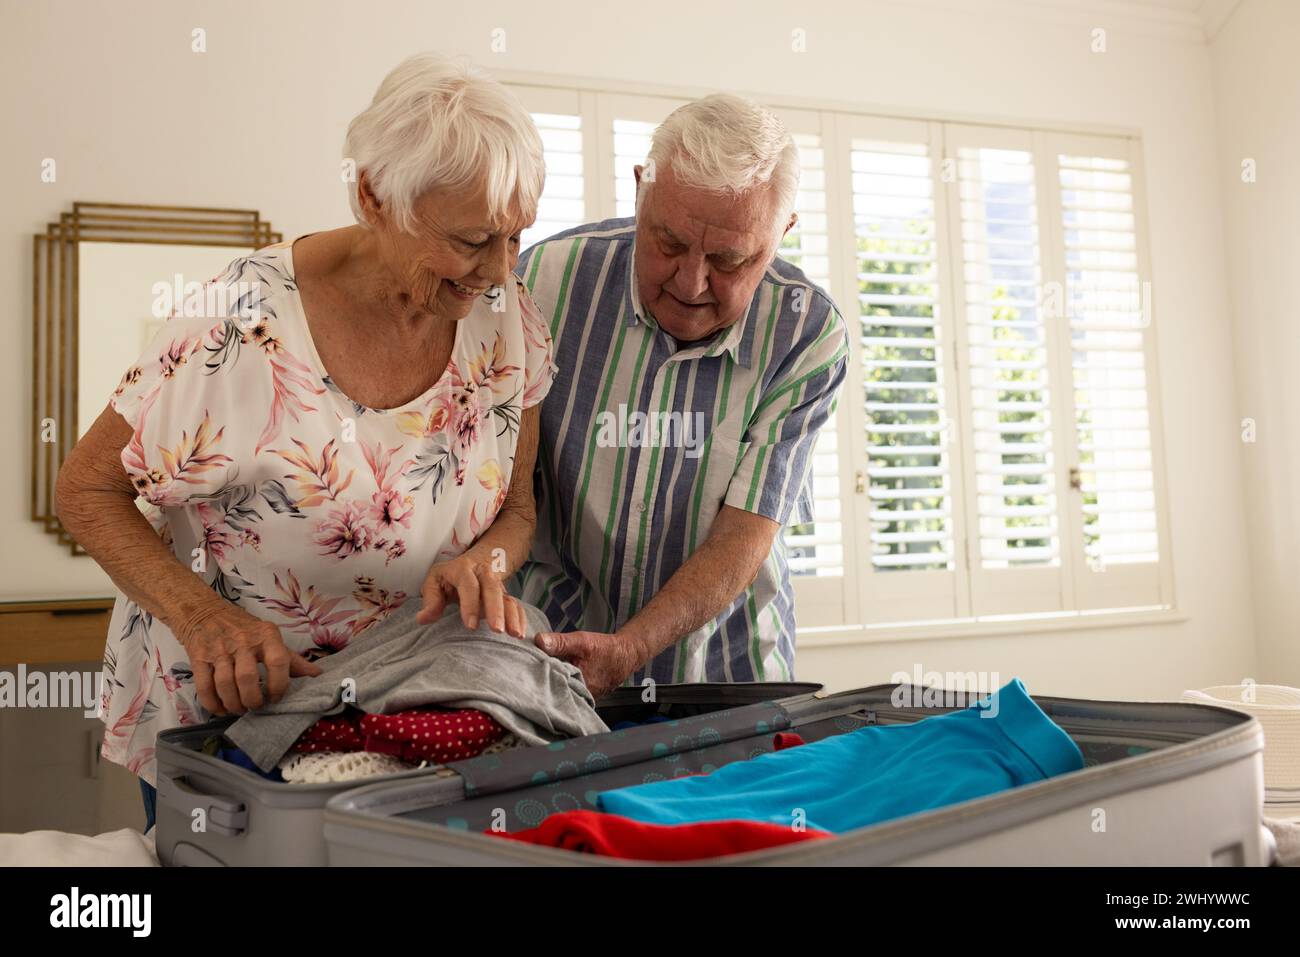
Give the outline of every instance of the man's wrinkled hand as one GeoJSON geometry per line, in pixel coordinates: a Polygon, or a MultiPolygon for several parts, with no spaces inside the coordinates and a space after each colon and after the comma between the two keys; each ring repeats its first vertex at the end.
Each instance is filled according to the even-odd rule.
{"type": "Polygon", "coordinates": [[[600,698],[621,685],[646,659],[643,646],[628,635],[577,631],[564,633],[542,632],[535,637],[535,644],[548,654],[575,665],[581,670],[585,681],[594,698],[600,698]]]}

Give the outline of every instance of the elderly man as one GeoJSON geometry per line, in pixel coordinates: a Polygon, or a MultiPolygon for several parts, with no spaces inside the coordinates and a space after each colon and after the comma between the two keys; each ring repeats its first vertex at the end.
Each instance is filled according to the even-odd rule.
{"type": "Polygon", "coordinates": [[[832,411],[847,368],[847,328],[828,295],[774,253],[791,226],[799,173],[796,146],[775,114],[738,97],[715,95],[679,108],[656,130],[646,167],[637,167],[636,217],[578,227],[529,248],[516,268],[550,324],[558,370],[555,386],[543,404],[539,456],[539,519],[533,549],[515,584],[523,599],[544,609],[556,631],[536,639],[546,651],[577,664],[598,696],[622,683],[789,680],[793,674],[796,623],[793,590],[780,532],[797,507],[799,521],[811,520],[807,480],[815,436],[832,411]]]}

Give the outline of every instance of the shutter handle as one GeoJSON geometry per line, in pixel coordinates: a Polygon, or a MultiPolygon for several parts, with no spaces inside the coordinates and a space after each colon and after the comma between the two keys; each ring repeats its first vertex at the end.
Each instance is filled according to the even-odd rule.
{"type": "Polygon", "coordinates": [[[1081,472],[1079,467],[1075,466],[1070,468],[1069,473],[1069,483],[1071,488],[1077,491],[1082,491],[1082,487],[1081,472]]]}
{"type": "Polygon", "coordinates": [[[866,491],[866,478],[864,472],[860,470],[856,472],[855,485],[855,490],[857,494],[864,494],[866,491]]]}

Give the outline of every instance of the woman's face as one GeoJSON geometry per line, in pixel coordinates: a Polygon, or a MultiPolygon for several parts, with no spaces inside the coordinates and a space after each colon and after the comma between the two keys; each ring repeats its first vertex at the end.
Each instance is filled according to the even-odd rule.
{"type": "Polygon", "coordinates": [[[492,222],[484,189],[456,190],[433,189],[421,196],[414,205],[415,223],[414,235],[401,231],[385,211],[381,211],[374,228],[380,243],[381,253],[398,286],[398,294],[406,307],[423,309],[439,317],[458,321],[469,313],[476,300],[492,288],[506,283],[519,258],[521,230],[532,224],[513,205],[501,221],[492,222]]]}

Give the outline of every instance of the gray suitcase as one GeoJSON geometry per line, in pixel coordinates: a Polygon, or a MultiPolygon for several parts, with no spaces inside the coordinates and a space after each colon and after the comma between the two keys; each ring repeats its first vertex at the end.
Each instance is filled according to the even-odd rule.
{"type": "MultiPolygon", "coordinates": [[[[273,782],[251,771],[201,752],[204,741],[233,723],[232,717],[197,726],[170,729],[157,735],[157,790],[155,841],[159,860],[165,865],[192,866],[240,865],[323,866],[328,862],[322,827],[324,807],[330,799],[358,786],[356,781],[310,785],[273,782]]],[[[597,710],[609,725],[659,714],[672,718],[683,718],[774,698],[785,699],[821,690],[821,684],[805,683],[658,685],[655,704],[642,703],[640,688],[622,688],[597,703],[597,710]]],[[[416,770],[373,780],[388,782],[432,777],[427,770],[416,770]]],[[[466,761],[450,766],[459,769],[466,761]]],[[[518,751],[547,750],[523,748],[518,751]]]]}
{"type": "MultiPolygon", "coordinates": [[[[1205,705],[1094,701],[1035,696],[1034,701],[1077,742],[1085,757],[1084,769],[990,796],[878,824],[839,837],[696,862],[700,864],[789,865],[1257,865],[1270,863],[1271,843],[1262,824],[1262,732],[1257,719],[1239,712],[1205,705]]],[[[331,865],[461,865],[620,866],[633,862],[513,842],[481,832],[500,821],[508,832],[535,825],[553,812],[592,807],[599,792],[686,773],[696,773],[773,750],[773,732],[792,729],[809,742],[871,724],[910,722],[965,706],[978,695],[955,694],[950,707],[896,707],[894,699],[895,684],[838,693],[819,692],[564,742],[544,748],[486,756],[457,764],[461,778],[415,779],[367,785],[336,796],[325,805],[324,830],[331,865]]]]}

